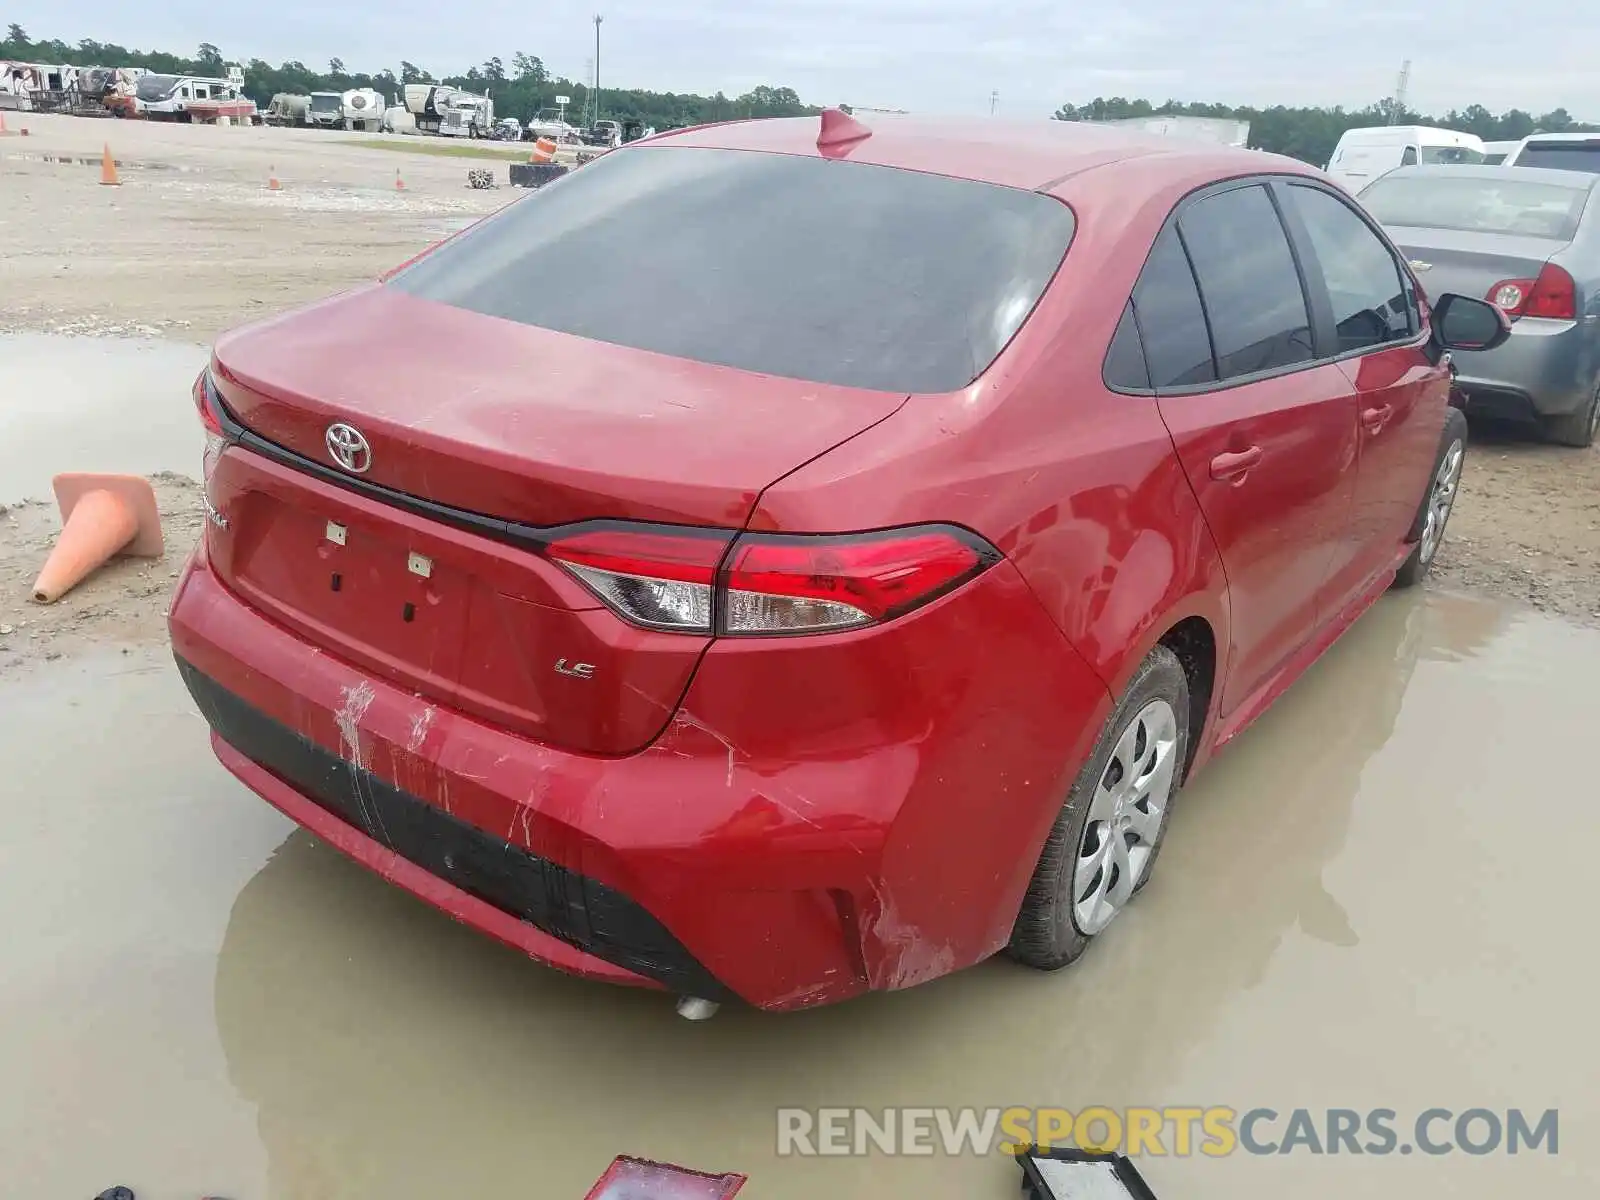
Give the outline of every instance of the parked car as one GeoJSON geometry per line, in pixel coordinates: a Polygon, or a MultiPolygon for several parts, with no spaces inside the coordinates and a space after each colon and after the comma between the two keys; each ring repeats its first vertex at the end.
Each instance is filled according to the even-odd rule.
{"type": "Polygon", "coordinates": [[[1483,165],[1502,165],[1510,154],[1514,152],[1521,143],[1516,140],[1509,141],[1484,141],[1484,156],[1483,165]]]}
{"type": "Polygon", "coordinates": [[[220,338],[194,393],[206,431],[207,528],[170,605],[174,652],[224,765],[260,795],[343,852],[454,916],[564,971],[698,998],[789,1010],[920,983],[1004,951],[1041,970],[1074,962],[1149,882],[1181,786],[1256,718],[1389,586],[1417,583],[1441,545],[1467,442],[1445,355],[1505,340],[1508,318],[1485,300],[1445,295],[1424,307],[1402,256],[1350,198],[1316,169],[1282,157],[1058,123],[900,119],[872,131],[833,109],[820,118],[706,125],[615,150],[434,247],[376,284],[220,338]]]}
{"type": "Polygon", "coordinates": [[[1361,201],[1409,257],[1424,287],[1431,292],[1456,292],[1490,299],[1513,318],[1512,334],[1502,347],[1457,354],[1458,384],[1470,411],[1538,423],[1549,440],[1580,447],[1592,445],[1600,429],[1600,180],[1600,175],[1524,167],[1474,168],[1416,167],[1394,171],[1360,193],[1361,201]]]}
{"type": "Polygon", "coordinates": [[[1370,181],[1397,167],[1416,164],[1444,163],[1459,164],[1482,163],[1485,158],[1485,144],[1474,135],[1453,130],[1421,126],[1375,126],[1347,130],[1341,137],[1327,166],[1327,173],[1352,192],[1357,192],[1370,181]]]}
{"type": "Polygon", "coordinates": [[[1503,165],[1580,171],[1600,174],[1600,133],[1563,133],[1559,134],[1536,134],[1523,139],[1507,157],[1503,165]]]}

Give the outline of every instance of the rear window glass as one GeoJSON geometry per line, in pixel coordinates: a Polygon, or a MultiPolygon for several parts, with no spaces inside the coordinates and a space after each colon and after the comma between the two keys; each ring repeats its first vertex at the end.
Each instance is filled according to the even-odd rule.
{"type": "Polygon", "coordinates": [[[813,382],[898,392],[943,392],[964,387],[985,370],[1026,319],[1062,260],[1075,229],[1071,210],[1055,199],[1019,189],[837,160],[737,151],[642,146],[606,155],[522,200],[399,273],[389,285],[411,294],[479,313],[638,349],[813,382]]]}
{"type": "Polygon", "coordinates": [[[1588,197],[1588,181],[1573,186],[1500,177],[1496,172],[1477,174],[1395,177],[1377,180],[1359,194],[1361,203],[1383,225],[1542,237],[1566,241],[1573,237],[1588,197]]]}
{"type": "Polygon", "coordinates": [[[1600,141],[1592,142],[1550,143],[1528,143],[1516,159],[1515,165],[1522,166],[1569,170],[1600,174],[1600,141]]]}

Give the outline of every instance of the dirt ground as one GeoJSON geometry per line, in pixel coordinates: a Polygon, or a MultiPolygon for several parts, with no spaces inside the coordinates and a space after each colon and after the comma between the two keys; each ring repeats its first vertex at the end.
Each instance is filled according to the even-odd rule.
{"type": "MultiPolygon", "coordinates": [[[[505,162],[396,153],[361,145],[362,136],[294,130],[193,127],[26,116],[29,136],[0,140],[0,331],[161,337],[204,344],[229,327],[368,281],[439,238],[514,199],[505,162]],[[99,155],[107,143],[120,164],[120,187],[99,186],[99,155]],[[492,169],[500,186],[486,191],[468,189],[465,172],[476,165],[492,169]]],[[[1582,451],[1541,445],[1516,428],[1476,428],[1460,498],[1431,585],[1509,599],[1586,624],[1600,625],[1600,449],[1582,451]]],[[[52,505],[13,502],[0,521],[0,665],[61,654],[81,643],[162,638],[166,587],[201,526],[197,492],[179,475],[158,480],[170,548],[160,564],[118,563],[51,610],[28,604],[27,590],[58,524],[52,505]]]]}

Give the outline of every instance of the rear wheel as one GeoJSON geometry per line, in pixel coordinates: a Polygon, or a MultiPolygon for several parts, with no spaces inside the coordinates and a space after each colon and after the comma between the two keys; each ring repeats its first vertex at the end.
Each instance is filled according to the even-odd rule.
{"type": "Polygon", "coordinates": [[[1175,653],[1159,645],[1140,665],[1072,789],[1046,841],[1015,924],[1008,949],[1019,962],[1043,970],[1056,970],[1074,962],[1147,882],[1158,855],[1187,758],[1189,704],[1187,678],[1175,653]]]}
{"type": "Polygon", "coordinates": [[[1468,431],[1466,419],[1461,411],[1453,407],[1447,410],[1446,420],[1429,485],[1411,533],[1414,543],[1411,553],[1396,574],[1393,586],[1403,588],[1414,586],[1428,573],[1444,538],[1445,530],[1457,496],[1463,467],[1468,431]]]}
{"type": "Polygon", "coordinates": [[[1592,447],[1600,436],[1600,383],[1585,407],[1574,413],[1545,419],[1544,432],[1548,440],[1561,444],[1581,448],[1592,447]]]}

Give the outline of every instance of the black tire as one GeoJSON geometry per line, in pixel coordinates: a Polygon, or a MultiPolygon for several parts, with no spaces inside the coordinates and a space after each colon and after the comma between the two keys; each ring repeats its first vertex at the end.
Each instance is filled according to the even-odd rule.
{"type": "Polygon", "coordinates": [[[1574,413],[1559,417],[1546,418],[1543,423],[1543,431],[1547,440],[1559,444],[1579,448],[1591,448],[1600,437],[1600,383],[1584,408],[1574,413]]]}
{"type": "Polygon", "coordinates": [[[1443,542],[1449,518],[1459,491],[1460,475],[1456,476],[1456,491],[1451,497],[1436,539],[1429,546],[1423,536],[1426,528],[1430,502],[1433,497],[1441,466],[1458,445],[1464,458],[1468,440],[1468,427],[1465,415],[1458,409],[1451,407],[1447,411],[1438,451],[1432,463],[1419,507],[1407,540],[1413,543],[1412,551],[1396,574],[1392,587],[1401,589],[1415,586],[1427,575],[1443,542]]]}
{"type": "Polygon", "coordinates": [[[1074,962],[1097,934],[1081,930],[1074,912],[1074,874],[1094,795],[1113,762],[1120,739],[1144,709],[1157,699],[1167,702],[1175,717],[1174,775],[1165,808],[1142,875],[1132,894],[1136,896],[1150,879],[1182,784],[1190,734],[1188,681],[1177,655],[1165,646],[1158,646],[1140,664],[1071,790],[1047,838],[1013,928],[1007,953],[1021,963],[1042,970],[1057,970],[1074,962]]]}

